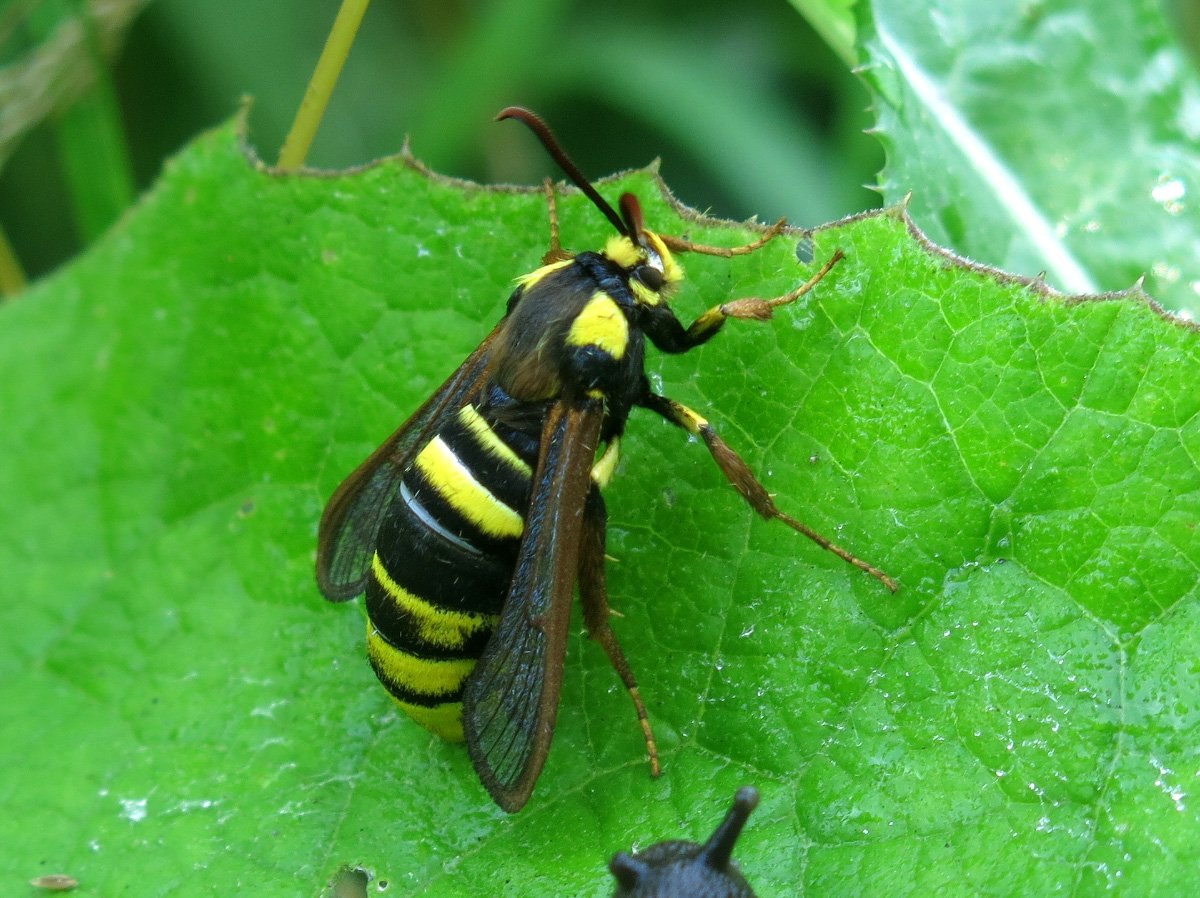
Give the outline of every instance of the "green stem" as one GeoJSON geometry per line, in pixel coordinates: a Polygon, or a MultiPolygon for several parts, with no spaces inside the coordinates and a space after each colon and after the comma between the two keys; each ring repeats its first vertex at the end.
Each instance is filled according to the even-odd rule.
{"type": "Polygon", "coordinates": [[[343,0],[342,4],[298,110],[291,129],[284,142],[278,160],[278,167],[283,170],[294,170],[303,165],[345,61],[352,46],[370,0],[343,0]]]}

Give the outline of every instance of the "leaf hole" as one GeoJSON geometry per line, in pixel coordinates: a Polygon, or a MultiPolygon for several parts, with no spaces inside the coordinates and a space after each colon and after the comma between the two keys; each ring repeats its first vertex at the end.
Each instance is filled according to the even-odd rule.
{"type": "MultiPolygon", "coordinates": [[[[325,893],[325,898],[368,898],[368,885],[373,877],[365,870],[360,867],[343,866],[335,874],[331,880],[325,893]]],[[[380,888],[386,888],[385,881],[380,881],[380,888]]]]}

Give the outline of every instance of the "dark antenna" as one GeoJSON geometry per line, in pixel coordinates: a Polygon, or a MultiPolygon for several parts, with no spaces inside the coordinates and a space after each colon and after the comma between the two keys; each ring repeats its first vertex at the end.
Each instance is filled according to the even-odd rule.
{"type": "Polygon", "coordinates": [[[561,148],[547,124],[538,116],[528,109],[517,106],[510,106],[498,113],[495,120],[516,119],[525,124],[535,135],[567,176],[596,206],[609,220],[622,235],[635,239],[636,235],[630,233],[627,224],[595,189],[561,148]]]}

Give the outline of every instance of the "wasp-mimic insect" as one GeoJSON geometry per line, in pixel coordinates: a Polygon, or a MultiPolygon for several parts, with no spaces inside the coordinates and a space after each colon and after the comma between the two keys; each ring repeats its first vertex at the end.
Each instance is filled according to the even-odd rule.
{"type": "Polygon", "coordinates": [[[497,804],[511,813],[526,804],[547,757],[559,703],[572,593],[578,583],[588,635],[602,647],[633,699],[655,775],[659,772],[657,749],[635,678],[610,624],[604,568],[607,511],[600,492],[613,474],[626,421],[633,407],[647,408],[702,440],[725,476],[760,516],[780,520],[895,589],[888,577],[782,512],[743,461],[696,412],[652,390],[643,367],[646,339],[666,353],[683,353],[710,340],[729,317],[760,320],[809,291],[841,257],[836,253],[811,280],[780,297],[740,299],[714,306],[685,328],[667,303],[684,276],[674,253],[689,252],[728,256],[750,253],[783,231],[782,221],[753,243],[735,248],[707,247],[647,230],[636,197],[624,193],[615,212],[561,150],[545,123],[528,110],[512,106],[499,114],[527,125],[574,183],[618,230],[601,253],[570,254],[559,247],[552,189],[548,187],[553,241],[541,267],[519,279],[503,318],[470,356],[404,425],[347,478],[330,500],[320,523],[317,577],[323,595],[335,602],[366,592],[369,662],[401,707],[422,726],[447,739],[465,740],[476,771],[497,804]]]}

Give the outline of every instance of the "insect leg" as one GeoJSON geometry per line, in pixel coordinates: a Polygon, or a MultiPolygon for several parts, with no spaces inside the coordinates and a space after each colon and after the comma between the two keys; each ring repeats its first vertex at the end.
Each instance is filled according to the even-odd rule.
{"type": "Polygon", "coordinates": [[[578,582],[585,623],[590,637],[604,649],[614,669],[626,687],[634,704],[649,756],[652,776],[658,777],[661,772],[657,747],[644,703],[641,698],[635,676],[609,623],[611,612],[608,603],[604,565],[606,532],[606,510],[599,490],[593,487],[585,504],[579,558],[578,582]]]}
{"type": "Polygon", "coordinates": [[[764,518],[778,520],[854,566],[876,578],[894,593],[898,587],[897,582],[879,569],[857,557],[806,525],[778,509],[769,493],[738,454],[723,441],[706,419],[691,409],[676,401],[647,390],[638,404],[655,412],[670,422],[702,440],[723,474],[754,510],[764,518]]]}
{"type": "Polygon", "coordinates": [[[746,297],[733,300],[711,308],[699,316],[688,329],[687,334],[689,339],[697,343],[707,340],[729,318],[762,321],[770,319],[776,308],[792,303],[812,290],[845,255],[838,249],[823,266],[808,280],[790,292],[774,298],[746,297]]]}
{"type": "Polygon", "coordinates": [[[670,353],[682,353],[708,341],[721,329],[727,319],[733,318],[763,321],[772,317],[775,308],[794,302],[814,288],[844,256],[839,249],[811,278],[790,292],[774,298],[746,297],[732,300],[713,307],[703,313],[686,329],[668,305],[662,304],[645,310],[644,331],[659,350],[670,353]]]}
{"type": "Polygon", "coordinates": [[[693,243],[682,238],[666,235],[657,235],[672,252],[687,252],[724,257],[730,257],[750,254],[768,243],[784,231],[786,227],[786,219],[782,218],[766,230],[758,240],[736,247],[722,247],[693,243]]]}
{"type": "Polygon", "coordinates": [[[571,254],[562,249],[560,241],[556,199],[553,184],[550,178],[546,178],[543,185],[547,201],[550,230],[550,247],[544,255],[542,261],[545,265],[571,258],[571,254]]]}

